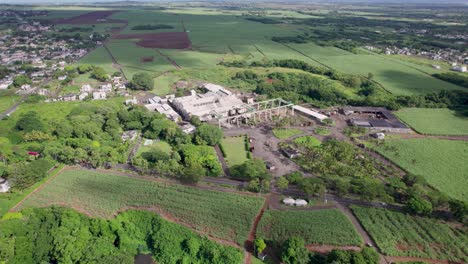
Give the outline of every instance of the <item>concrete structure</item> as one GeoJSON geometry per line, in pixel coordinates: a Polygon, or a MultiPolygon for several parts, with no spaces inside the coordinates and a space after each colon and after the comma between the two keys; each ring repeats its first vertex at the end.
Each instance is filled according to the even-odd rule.
{"type": "Polygon", "coordinates": [[[182,97],[178,97],[171,100],[171,103],[184,119],[188,120],[193,115],[198,116],[203,121],[207,121],[216,118],[226,117],[237,113],[238,110],[242,109],[243,102],[235,95],[221,86],[213,84],[205,84],[200,86],[208,91],[203,94],[199,94],[195,91],[191,89],[191,95],[182,97]]]}
{"type": "Polygon", "coordinates": [[[78,95],[78,100],[82,101],[83,100],[90,95],[89,94],[88,92],[82,92],[82,93],[78,95]]]}
{"type": "Polygon", "coordinates": [[[307,117],[315,119],[321,122],[325,121],[324,120],[329,118],[329,117],[325,115],[311,109],[306,108],[298,105],[294,105],[293,108],[296,112],[296,113],[298,112],[306,116],[307,117]]]}
{"type": "Polygon", "coordinates": [[[10,187],[8,180],[5,179],[0,177],[0,193],[4,193],[9,191],[10,187]]]}
{"type": "Polygon", "coordinates": [[[169,104],[165,103],[158,103],[156,104],[151,104],[145,105],[146,108],[151,111],[155,111],[164,115],[170,120],[174,121],[175,122],[180,121],[181,117],[180,116],[169,104]]]}
{"type": "Polygon", "coordinates": [[[286,156],[291,159],[298,157],[300,153],[296,150],[290,147],[285,147],[287,148],[281,148],[281,150],[284,154],[286,156]]]}
{"type": "Polygon", "coordinates": [[[258,102],[251,104],[245,104],[239,109],[238,109],[232,113],[234,114],[227,117],[220,118],[218,121],[219,127],[224,126],[229,127],[233,124],[238,126],[242,123],[246,123],[250,121],[256,122],[259,121],[268,121],[273,119],[273,116],[284,116],[289,113],[294,114],[293,104],[284,100],[280,98],[274,99],[258,102]]]}

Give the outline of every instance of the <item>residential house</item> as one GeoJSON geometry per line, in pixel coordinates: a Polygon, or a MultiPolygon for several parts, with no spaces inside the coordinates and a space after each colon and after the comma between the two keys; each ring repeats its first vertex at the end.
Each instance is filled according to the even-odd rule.
{"type": "Polygon", "coordinates": [[[105,92],[99,91],[95,92],[94,91],[92,95],[93,99],[93,100],[97,100],[106,99],[106,97],[107,97],[105,92]]]}

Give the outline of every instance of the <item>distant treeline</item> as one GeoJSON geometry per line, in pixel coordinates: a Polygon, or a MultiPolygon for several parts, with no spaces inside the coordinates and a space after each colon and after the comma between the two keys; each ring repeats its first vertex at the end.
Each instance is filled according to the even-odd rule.
{"type": "Polygon", "coordinates": [[[149,24],[145,25],[139,25],[132,27],[132,30],[152,30],[169,29],[173,29],[174,27],[169,25],[163,24],[158,24],[154,25],[149,24]]]}
{"type": "Polygon", "coordinates": [[[468,76],[464,76],[459,74],[453,73],[436,73],[438,74],[433,74],[433,76],[439,79],[458,85],[463,87],[468,88],[468,76]]]}
{"type": "Polygon", "coordinates": [[[425,95],[414,95],[410,96],[396,95],[386,92],[373,81],[373,76],[370,72],[367,76],[345,74],[329,68],[311,65],[302,61],[291,59],[285,60],[255,61],[250,64],[244,61],[223,62],[222,65],[229,67],[247,68],[252,67],[277,67],[297,69],[310,73],[327,77],[327,79],[303,73],[283,73],[273,72],[265,76],[261,76],[248,69],[243,72],[237,73],[233,78],[256,84],[256,92],[271,97],[281,97],[286,100],[294,102],[310,102],[321,106],[344,105],[385,107],[392,110],[397,110],[404,107],[443,108],[448,108],[456,110],[468,116],[468,92],[460,91],[442,91],[429,93],[425,95]],[[345,89],[349,89],[358,96],[350,96],[345,89]]]}
{"type": "Polygon", "coordinates": [[[71,28],[61,28],[60,27],[59,32],[90,32],[94,30],[92,28],[84,27],[85,28],[81,27],[73,27],[71,28]]]}
{"type": "Polygon", "coordinates": [[[265,24],[281,24],[282,22],[277,20],[265,17],[249,17],[247,18],[244,19],[251,21],[258,22],[265,24]]]}

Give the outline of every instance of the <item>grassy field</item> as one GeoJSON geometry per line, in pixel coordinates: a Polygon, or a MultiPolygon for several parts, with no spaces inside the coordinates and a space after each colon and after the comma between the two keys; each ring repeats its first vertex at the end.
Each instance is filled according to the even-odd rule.
{"type": "Polygon", "coordinates": [[[242,164],[246,161],[248,160],[247,157],[247,152],[245,148],[245,141],[244,143],[245,137],[243,136],[239,136],[237,137],[227,137],[222,139],[221,143],[222,145],[226,155],[225,159],[229,166],[233,166],[242,164]]]}
{"type": "Polygon", "coordinates": [[[20,97],[16,95],[11,95],[8,93],[3,92],[1,93],[0,94],[0,112],[3,112],[10,108],[12,106],[18,101],[20,97]]]}
{"type": "Polygon", "coordinates": [[[456,112],[449,109],[431,108],[426,109],[422,108],[408,108],[396,112],[396,115],[403,121],[419,133],[425,134],[442,135],[468,135],[468,117],[460,115],[456,112]]]}
{"type": "Polygon", "coordinates": [[[468,258],[466,245],[468,244],[468,230],[464,227],[457,228],[448,224],[429,218],[415,217],[392,211],[383,209],[358,207],[352,207],[353,211],[368,232],[385,255],[394,256],[407,256],[449,260],[467,262],[468,258]]]}
{"type": "Polygon", "coordinates": [[[307,244],[345,245],[354,245],[359,246],[362,244],[362,240],[350,221],[341,212],[336,209],[325,209],[312,211],[298,210],[282,211],[270,210],[266,211],[259,224],[257,236],[266,238],[266,239],[280,242],[285,240],[291,236],[302,236],[307,244]]]}
{"type": "Polygon", "coordinates": [[[414,174],[421,175],[426,179],[429,184],[443,192],[448,196],[466,201],[468,201],[468,190],[466,187],[466,179],[468,179],[468,141],[462,141],[435,139],[412,139],[400,140],[396,139],[394,140],[387,140],[383,145],[374,147],[377,151],[404,169],[414,174]]]}
{"type": "Polygon", "coordinates": [[[167,184],[127,177],[81,170],[69,170],[62,173],[52,180],[49,184],[26,200],[21,209],[29,207],[41,207],[56,204],[73,207],[85,211],[94,216],[109,218],[122,209],[133,207],[144,208],[150,208],[168,214],[173,218],[191,226],[198,231],[219,238],[236,242],[242,245],[246,239],[252,222],[263,202],[263,198],[215,191],[203,190],[197,188],[174,184],[167,184]]]}
{"type": "Polygon", "coordinates": [[[290,44],[289,46],[318,61],[328,66],[343,72],[366,75],[370,72],[374,74],[374,79],[386,88],[385,89],[395,94],[407,95],[418,94],[423,94],[443,90],[459,90],[464,88],[437,79],[421,71],[419,66],[406,61],[402,61],[395,57],[388,58],[384,56],[374,55],[354,54],[335,48],[322,48],[310,43],[308,44],[290,44]]]}
{"type": "Polygon", "coordinates": [[[155,87],[152,91],[157,94],[155,95],[161,96],[169,94],[173,92],[173,88],[171,87],[175,84],[174,83],[181,79],[176,76],[171,74],[166,74],[168,75],[163,75],[158,77],[154,79],[154,87],[155,87]]]}
{"type": "Polygon", "coordinates": [[[112,66],[112,60],[108,53],[107,52],[104,47],[99,47],[79,60],[77,64],[89,64],[102,67],[108,74],[112,74],[112,73],[117,71],[117,69],[113,67],[112,66]]]}
{"type": "Polygon", "coordinates": [[[304,136],[302,137],[301,137],[294,139],[294,143],[302,147],[311,148],[317,147],[321,145],[321,141],[316,138],[312,136],[304,136]]]}
{"type": "Polygon", "coordinates": [[[273,135],[279,139],[286,139],[296,135],[302,134],[304,132],[299,129],[290,129],[283,128],[279,129],[273,129],[273,135]]]}

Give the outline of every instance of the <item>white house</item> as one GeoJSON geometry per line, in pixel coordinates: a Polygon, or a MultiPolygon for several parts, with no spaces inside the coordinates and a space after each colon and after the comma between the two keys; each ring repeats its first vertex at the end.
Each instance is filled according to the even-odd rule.
{"type": "Polygon", "coordinates": [[[465,66],[459,65],[461,66],[456,66],[452,68],[453,71],[462,72],[467,72],[467,66],[465,66]]]}
{"type": "Polygon", "coordinates": [[[10,188],[10,186],[8,180],[5,179],[0,177],[0,193],[8,192],[10,188]]]}
{"type": "Polygon", "coordinates": [[[84,92],[78,95],[78,100],[82,101],[83,100],[90,94],[88,92],[84,92]]]}
{"type": "Polygon", "coordinates": [[[92,95],[94,100],[105,99],[106,99],[106,93],[101,91],[97,91],[99,92],[93,92],[93,94],[92,95]]]}
{"type": "Polygon", "coordinates": [[[110,84],[104,84],[100,86],[100,90],[101,92],[105,92],[107,93],[112,91],[112,85],[110,84]]]}
{"type": "Polygon", "coordinates": [[[93,88],[88,84],[84,84],[80,89],[81,92],[86,92],[88,93],[93,91],[93,88]]]}

